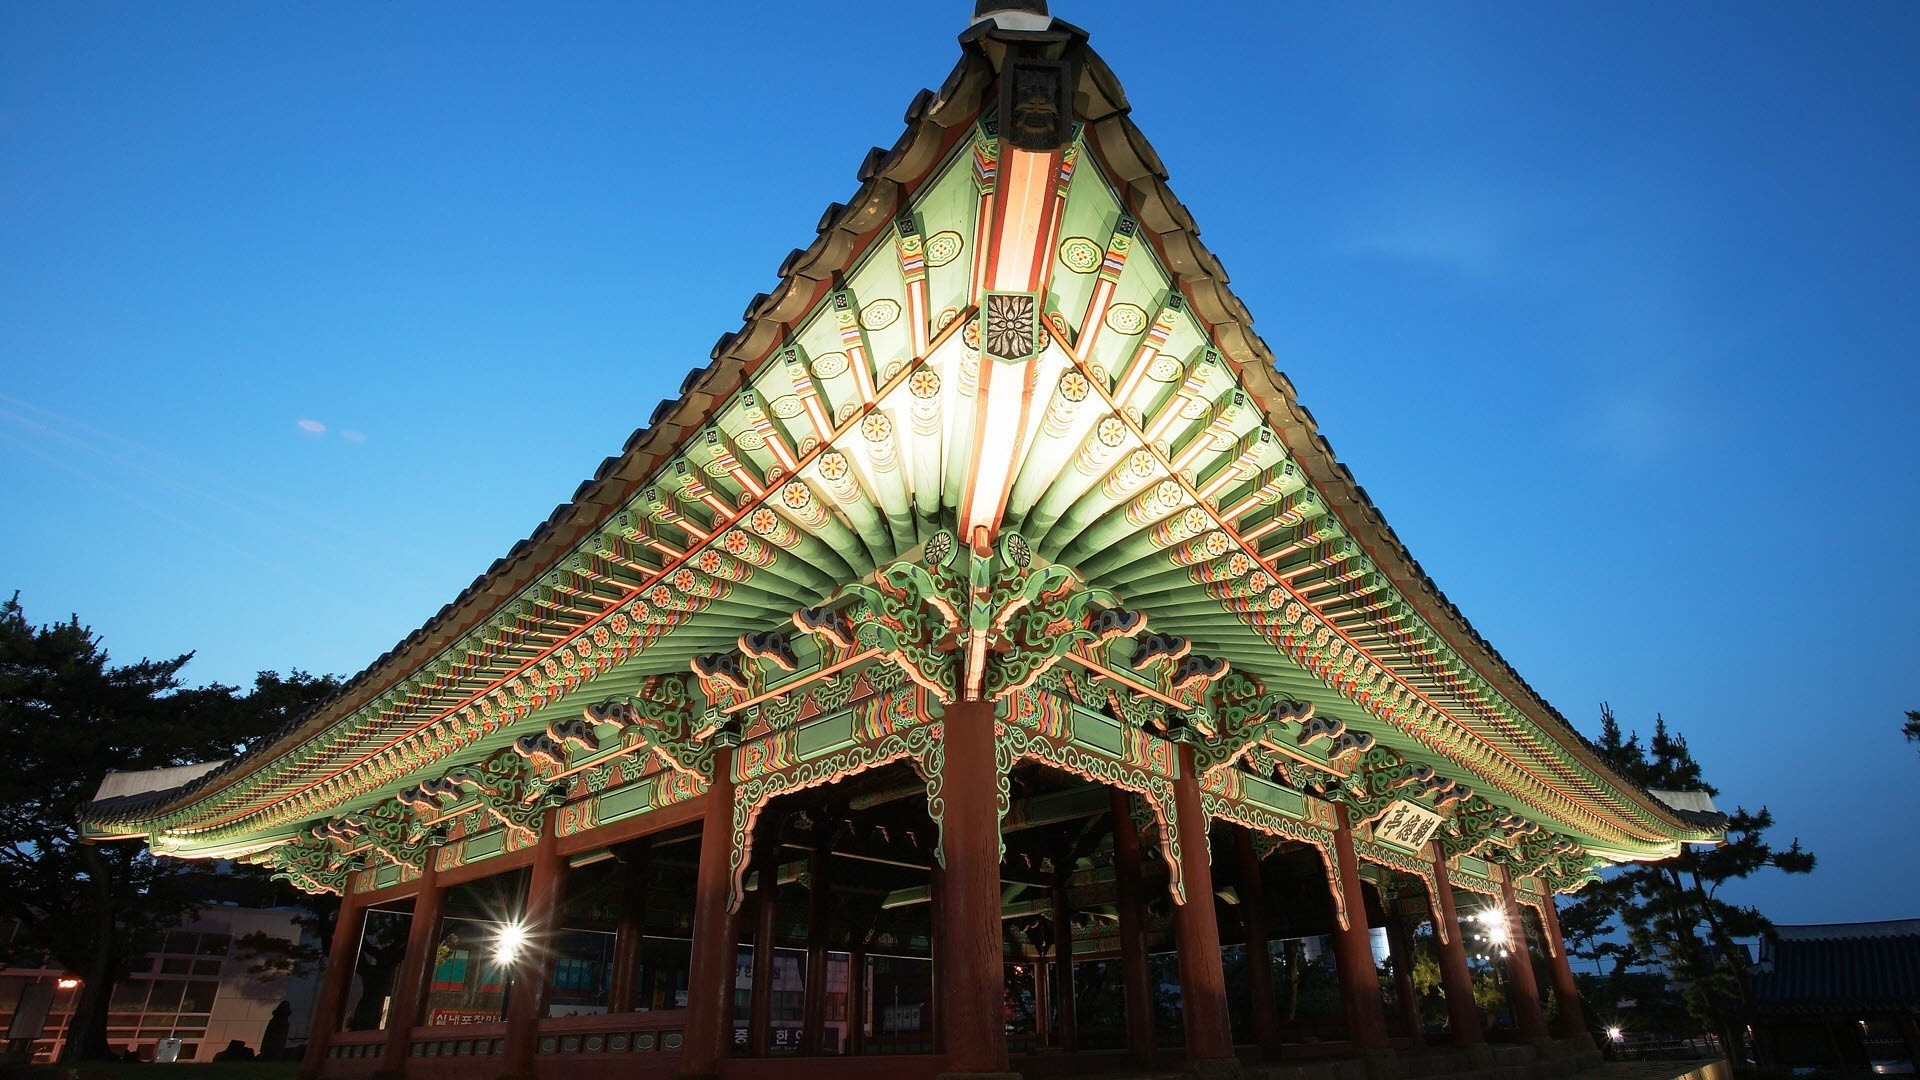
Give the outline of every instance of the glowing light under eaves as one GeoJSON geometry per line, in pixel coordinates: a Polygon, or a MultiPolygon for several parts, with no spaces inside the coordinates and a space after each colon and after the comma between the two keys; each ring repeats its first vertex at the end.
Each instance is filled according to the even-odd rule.
{"type": "Polygon", "coordinates": [[[1504,950],[1510,942],[1510,932],[1508,919],[1506,914],[1502,909],[1494,908],[1480,912],[1474,919],[1484,927],[1484,933],[1489,944],[1504,950]]]}
{"type": "Polygon", "coordinates": [[[502,965],[512,965],[526,944],[528,935],[525,926],[516,920],[501,925],[494,944],[494,958],[502,965]]]}

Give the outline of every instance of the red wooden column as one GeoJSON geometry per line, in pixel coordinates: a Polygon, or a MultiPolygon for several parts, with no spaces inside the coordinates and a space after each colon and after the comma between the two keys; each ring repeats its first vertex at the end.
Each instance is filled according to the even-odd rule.
{"type": "Polygon", "coordinates": [[[613,1013],[634,1012],[636,987],[644,936],[645,905],[650,857],[650,840],[644,838],[615,848],[613,853],[622,866],[620,909],[611,968],[608,1012],[613,1013]]]}
{"type": "Polygon", "coordinates": [[[764,840],[755,862],[757,881],[755,892],[756,912],[749,1009],[748,1056],[763,1057],[768,1055],[770,1038],[771,993],[774,974],[774,940],[777,916],[778,868],[778,844],[769,838],[764,840]]]}
{"type": "Polygon", "coordinates": [[[1135,1062],[1144,1065],[1153,1059],[1156,1040],[1145,934],[1140,835],[1131,814],[1131,795],[1120,788],[1110,788],[1110,815],[1115,857],[1117,914],[1124,994],[1124,1011],[1128,1052],[1135,1062]]]}
{"type": "Polygon", "coordinates": [[[944,867],[936,859],[929,868],[929,947],[932,975],[930,980],[928,1008],[931,1014],[927,1019],[931,1043],[936,1053],[945,1054],[945,1006],[946,992],[943,988],[947,961],[944,955],[944,935],[941,930],[945,923],[943,915],[943,898],[946,892],[944,867]]]}
{"type": "Polygon", "coordinates": [[[1282,1034],[1277,1007],[1261,870],[1252,832],[1244,827],[1234,830],[1238,868],[1237,879],[1245,928],[1245,942],[1251,1003],[1251,1017],[1257,1043],[1268,1058],[1278,1058],[1282,1049],[1282,1034]]]}
{"type": "Polygon", "coordinates": [[[1074,993],[1073,972],[1074,945],[1072,919],[1066,878],[1070,868],[1062,872],[1052,891],[1054,949],[1056,977],[1054,1006],[1058,1016],[1058,1046],[1068,1052],[1078,1049],[1076,1005],[1074,993]]]}
{"type": "Polygon", "coordinates": [[[333,1034],[338,1031],[345,1008],[345,998],[350,988],[367,909],[354,887],[355,875],[349,875],[343,887],[342,899],[316,1000],[314,1015],[300,1073],[303,1080],[321,1076],[333,1034]]]}
{"type": "Polygon", "coordinates": [[[1187,897],[1186,903],[1173,905],[1173,920],[1176,937],[1188,1066],[1198,1072],[1221,1071],[1216,1063],[1228,1062],[1237,1068],[1231,1033],[1208,841],[1209,822],[1201,806],[1199,786],[1191,746],[1179,745],[1179,777],[1174,782],[1176,820],[1181,840],[1181,866],[1187,897]]]}
{"type": "Polygon", "coordinates": [[[714,1077],[731,1041],[737,942],[735,914],[728,907],[735,785],[732,773],[732,747],[717,748],[704,816],[694,902],[693,933],[689,969],[689,1000],[680,1072],[683,1077],[714,1077]]]}
{"type": "Polygon", "coordinates": [[[1418,994],[1412,978],[1413,956],[1413,945],[1411,936],[1403,916],[1394,913],[1389,915],[1386,927],[1396,985],[1396,993],[1401,1005],[1399,1016],[1403,1034],[1414,1048],[1424,1045],[1424,1029],[1421,1018],[1418,994]]]}
{"type": "Polygon", "coordinates": [[[1333,940],[1350,1043],[1359,1054],[1371,1058],[1391,1053],[1371,943],[1363,887],[1352,839],[1349,811],[1344,805],[1336,805],[1335,851],[1348,921],[1346,929],[1336,928],[1333,940]]]}
{"type": "Polygon", "coordinates": [[[1550,1038],[1543,1013],[1537,981],[1532,963],[1523,921],[1517,905],[1510,872],[1503,867],[1500,874],[1502,898],[1502,913],[1509,939],[1506,969],[1517,1025],[1522,1036],[1530,1040],[1544,1040],[1550,1038]]]}
{"type": "Polygon", "coordinates": [[[1436,932],[1437,951],[1453,1044],[1468,1049],[1477,1061],[1490,1060],[1482,1019],[1473,994],[1472,977],[1467,964],[1464,940],[1445,857],[1435,840],[1432,844],[1435,890],[1431,903],[1437,931],[1443,926],[1446,930],[1445,940],[1436,932]]]}
{"type": "Polygon", "coordinates": [[[824,1052],[824,1035],[828,989],[828,938],[830,907],[830,872],[829,854],[825,847],[828,840],[817,843],[810,854],[809,868],[808,949],[803,1002],[803,1015],[800,1054],[817,1056],[824,1052]]]}
{"type": "Polygon", "coordinates": [[[1009,1065],[1003,1018],[1004,981],[1000,886],[1000,844],[994,707],[991,702],[956,702],[945,706],[942,790],[946,806],[942,831],[945,871],[941,876],[940,953],[935,978],[943,1013],[941,1025],[950,1071],[958,1073],[1007,1073],[1009,1065]]]}
{"type": "Polygon", "coordinates": [[[1050,1047],[1050,1017],[1051,1011],[1049,997],[1047,951],[1035,940],[1035,958],[1032,971],[1032,989],[1034,1005],[1035,1043],[1036,1047],[1050,1047]]]}
{"type": "Polygon", "coordinates": [[[1550,968],[1558,1009],[1556,1034],[1562,1037],[1581,1038],[1591,1047],[1591,1033],[1587,1025],[1578,985],[1574,978],[1557,915],[1557,907],[1552,894],[1547,892],[1542,912],[1542,922],[1551,953],[1550,968]]]}
{"type": "Polygon", "coordinates": [[[430,989],[446,890],[438,881],[438,848],[430,848],[425,855],[411,919],[404,958],[394,983],[380,1077],[399,1077],[404,1074],[410,1049],[410,1032],[413,1027],[422,1023],[430,989]]]}
{"type": "Polygon", "coordinates": [[[538,1023],[548,1012],[552,960],[559,929],[560,907],[565,885],[566,863],[559,850],[556,823],[557,810],[548,809],[543,816],[533,855],[521,924],[525,931],[525,944],[512,964],[503,1065],[506,1078],[530,1078],[535,1075],[534,1060],[538,1043],[538,1023]]]}
{"type": "Polygon", "coordinates": [[[863,941],[855,941],[849,950],[847,1023],[848,1033],[845,1053],[857,1055],[865,1052],[866,1037],[867,959],[866,946],[863,941]]]}

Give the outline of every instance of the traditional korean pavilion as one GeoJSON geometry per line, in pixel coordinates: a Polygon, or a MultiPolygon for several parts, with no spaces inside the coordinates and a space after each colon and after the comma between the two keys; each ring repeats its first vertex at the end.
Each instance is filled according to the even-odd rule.
{"type": "Polygon", "coordinates": [[[1721,836],[1717,816],[1674,807],[1620,777],[1473,629],[1418,566],[1298,403],[1084,31],[1049,16],[1044,3],[983,0],[943,87],[914,97],[898,140],[860,163],[858,191],[835,206],[669,402],[525,541],[328,703],[233,761],[144,783],[125,778],[87,813],[91,838],[145,840],[156,853],[263,863],[303,890],[340,894],[343,903],[305,1065],[308,1077],[763,1076],[798,1068],[874,1077],[1172,1069],[1231,1074],[1245,1063],[1344,1058],[1372,1075],[1575,1057],[1591,1051],[1552,902],[1612,862],[1660,858],[1721,836]],[[1431,922],[1451,1021],[1429,1033],[1411,1006],[1409,936],[1431,922]],[[1491,1031],[1472,1001],[1469,930],[1504,946],[1510,1022],[1491,1031]],[[1302,1006],[1301,973],[1338,969],[1324,1016],[1302,1006]],[[1373,929],[1384,928],[1394,956],[1384,996],[1373,929]]]}

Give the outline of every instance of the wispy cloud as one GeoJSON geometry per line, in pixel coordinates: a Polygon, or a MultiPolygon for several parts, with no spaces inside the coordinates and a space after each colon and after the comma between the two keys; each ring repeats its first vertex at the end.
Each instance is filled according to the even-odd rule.
{"type": "Polygon", "coordinates": [[[1538,197],[1525,197],[1503,178],[1466,175],[1440,175],[1355,193],[1349,208],[1334,223],[1330,241],[1331,252],[1344,257],[1395,262],[1476,279],[1500,277],[1510,279],[1524,270],[1534,245],[1539,244],[1540,208],[1538,197]]]}
{"type": "Polygon", "coordinates": [[[309,435],[323,435],[327,430],[327,426],[322,422],[308,418],[302,418],[297,421],[296,426],[302,432],[309,435]]]}
{"type": "Polygon", "coordinates": [[[1512,222],[1491,203],[1476,205],[1453,200],[1437,199],[1423,205],[1384,213],[1335,241],[1335,250],[1341,254],[1419,264],[1478,277],[1493,276],[1510,267],[1512,222]]]}
{"type": "MultiPolygon", "coordinates": [[[[358,556],[371,541],[368,536],[340,526],[338,517],[313,513],[305,504],[286,501],[117,433],[100,429],[29,401],[0,393],[0,444],[85,482],[186,535],[272,573],[278,580],[303,592],[317,594],[308,568],[262,554],[272,546],[236,542],[233,529],[208,523],[221,521],[217,509],[265,530],[285,530],[292,523],[310,540],[341,555],[358,556]]],[[[370,614],[371,608],[353,601],[354,609],[370,614]]],[[[329,594],[328,599],[339,603],[341,596],[329,594]]]]}

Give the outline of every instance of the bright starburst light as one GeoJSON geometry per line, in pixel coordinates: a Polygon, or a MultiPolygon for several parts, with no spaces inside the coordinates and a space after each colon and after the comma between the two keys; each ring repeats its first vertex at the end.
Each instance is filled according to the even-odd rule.
{"type": "Polygon", "coordinates": [[[494,957],[501,965],[512,965],[527,942],[527,930],[521,922],[516,920],[503,923],[500,927],[494,945],[494,957]]]}

